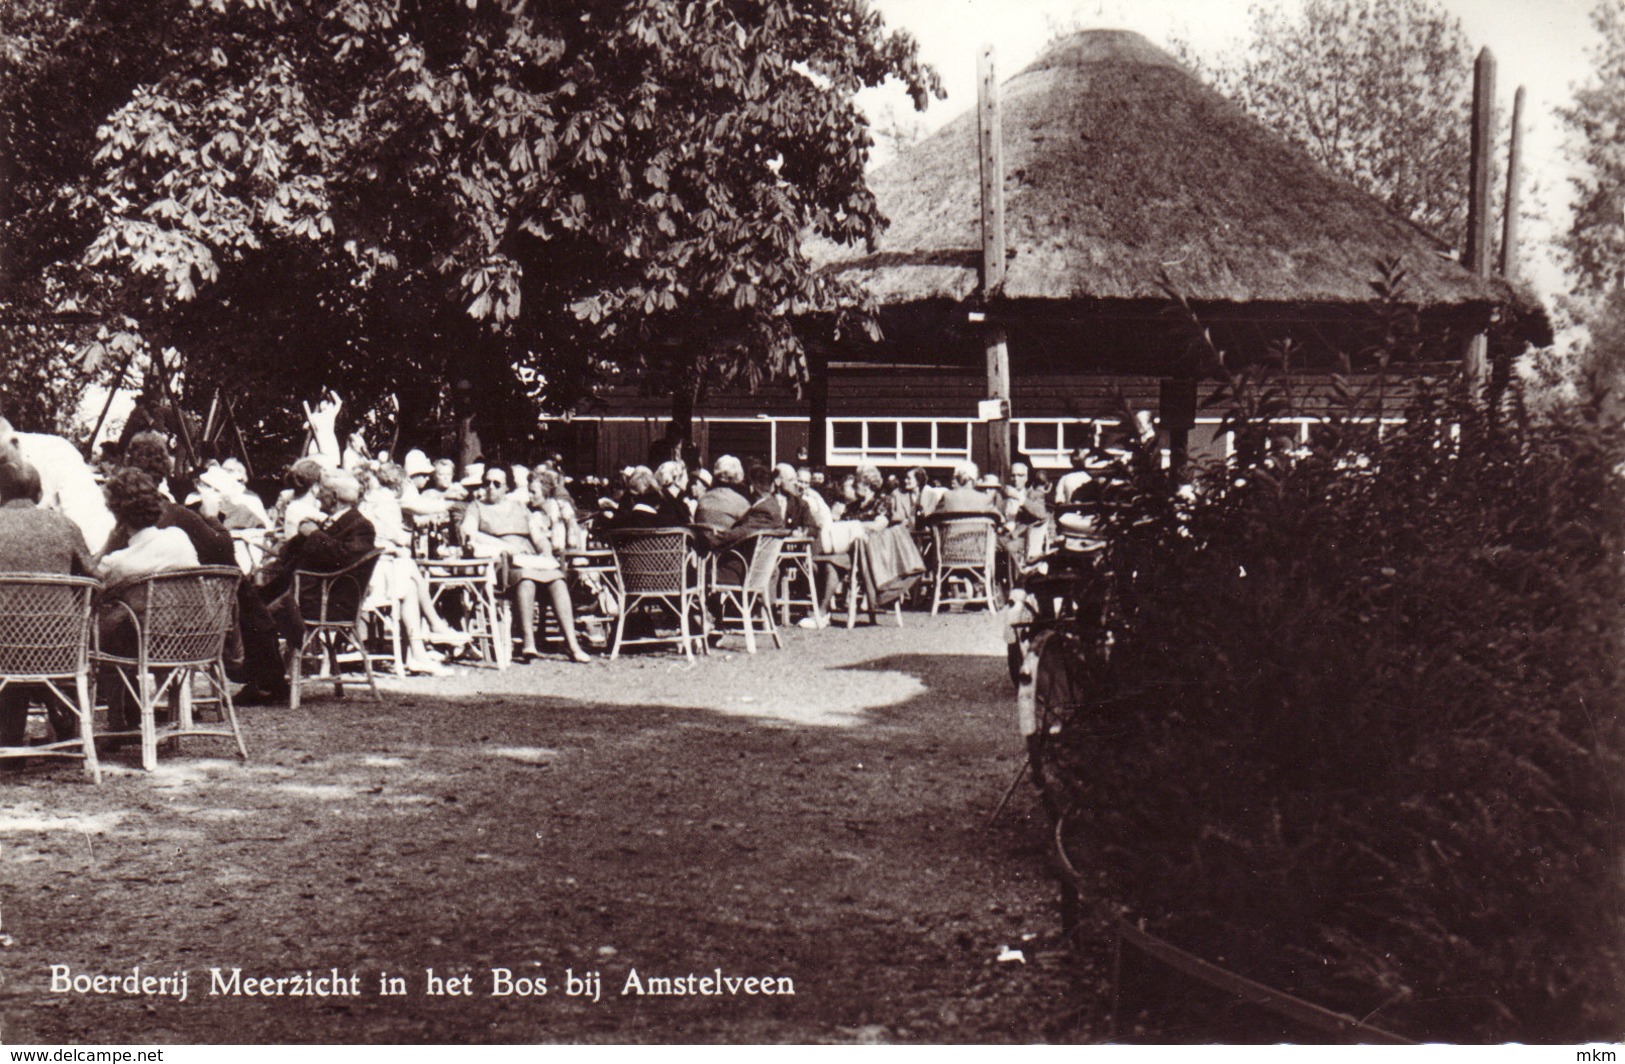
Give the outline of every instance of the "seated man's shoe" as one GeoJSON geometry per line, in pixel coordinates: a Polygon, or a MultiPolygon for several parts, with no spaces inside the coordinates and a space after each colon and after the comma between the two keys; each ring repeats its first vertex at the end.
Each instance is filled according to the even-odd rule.
{"type": "Polygon", "coordinates": [[[286,684],[277,689],[267,689],[252,684],[243,688],[233,697],[234,706],[261,706],[286,704],[289,697],[289,690],[286,684]]]}

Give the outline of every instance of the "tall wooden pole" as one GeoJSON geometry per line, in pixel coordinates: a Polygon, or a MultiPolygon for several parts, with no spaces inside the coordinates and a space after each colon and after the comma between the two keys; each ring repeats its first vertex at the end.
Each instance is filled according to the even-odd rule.
{"type": "Polygon", "coordinates": [[[1525,87],[1519,86],[1515,93],[1511,123],[1502,237],[1499,261],[1499,273],[1508,280],[1515,280],[1518,272],[1517,250],[1522,176],[1522,118],[1525,100],[1525,87]]]}
{"type": "Polygon", "coordinates": [[[1002,285],[1005,272],[1005,251],[1002,134],[993,47],[985,44],[978,58],[979,157],[981,190],[982,271],[982,294],[990,298],[1002,285]]]}
{"type": "MultiPolygon", "coordinates": [[[[1521,85],[1515,94],[1510,135],[1501,247],[1498,262],[1498,272],[1509,281],[1515,279],[1518,267],[1517,252],[1522,162],[1521,123],[1525,92],[1521,85]]],[[[1489,368],[1488,401],[1493,417],[1511,380],[1512,362],[1511,354],[1504,343],[1493,359],[1489,368]]]]}
{"type": "MultiPolygon", "coordinates": [[[[1468,225],[1464,262],[1468,269],[1482,277],[1490,276],[1491,260],[1490,164],[1493,147],[1493,114],[1496,65],[1492,52],[1487,47],[1481,50],[1475,64],[1470,143],[1470,167],[1468,225]]],[[[1468,342],[1465,360],[1469,386],[1475,395],[1480,394],[1486,379],[1487,343],[1484,334],[1478,334],[1468,342]]]]}
{"type": "MultiPolygon", "coordinates": [[[[990,307],[991,301],[1001,291],[1005,276],[1004,180],[1001,127],[993,47],[985,44],[978,58],[978,79],[979,155],[981,186],[982,272],[981,296],[984,307],[990,307]]],[[[993,320],[984,330],[988,399],[1004,400],[1007,412],[1011,391],[1007,338],[1003,324],[993,320]]],[[[1003,480],[1008,479],[1010,464],[1010,430],[1007,416],[988,420],[989,470],[1003,480]]]]}
{"type": "Polygon", "coordinates": [[[809,432],[808,445],[809,463],[814,468],[822,468],[828,464],[827,431],[829,407],[829,380],[828,351],[821,341],[812,341],[807,344],[808,379],[806,391],[809,415],[809,432]]]}

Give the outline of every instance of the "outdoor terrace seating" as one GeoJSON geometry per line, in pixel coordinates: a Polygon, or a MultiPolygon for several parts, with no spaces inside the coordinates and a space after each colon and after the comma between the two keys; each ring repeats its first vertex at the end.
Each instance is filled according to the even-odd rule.
{"type": "MultiPolygon", "coordinates": [[[[776,648],[783,649],[783,642],[774,620],[772,608],[775,582],[779,569],[779,558],[786,539],[784,532],[758,532],[713,557],[714,563],[729,554],[739,555],[743,576],[737,584],[714,580],[710,589],[718,599],[717,633],[730,633],[736,630],[727,626],[736,619],[739,626],[737,631],[744,636],[747,652],[753,654],[756,650],[755,625],[758,615],[762,627],[772,638],[776,648]],[[730,609],[736,612],[736,617],[730,615],[730,609]]],[[[719,563],[712,572],[724,571],[719,563]]]]}
{"type": "MultiPolygon", "coordinates": [[[[136,734],[140,738],[142,767],[149,771],[156,768],[159,741],[189,736],[208,736],[232,739],[242,760],[248,759],[225,673],[224,647],[233,623],[240,572],[236,567],[202,567],[155,574],[101,605],[100,625],[112,632],[123,630],[134,638],[98,636],[92,659],[109,673],[140,713],[136,734]],[[191,686],[195,677],[203,680],[220,703],[224,726],[204,727],[195,720],[191,686]],[[174,716],[162,725],[158,722],[158,703],[168,697],[174,716]]],[[[112,729],[104,737],[131,733],[112,729]]]]}
{"type": "Polygon", "coordinates": [[[708,654],[709,620],[706,613],[704,568],[695,548],[694,533],[688,528],[613,531],[606,534],[615,558],[618,612],[610,657],[614,661],[623,646],[662,643],[676,643],[691,662],[695,643],[708,654]],[[674,635],[655,634],[632,638],[625,636],[628,618],[633,609],[651,604],[675,615],[677,630],[674,635]]]}
{"type": "Polygon", "coordinates": [[[996,525],[994,517],[974,514],[938,514],[928,518],[932,541],[931,559],[933,563],[931,613],[936,614],[942,604],[985,605],[990,613],[998,609],[999,599],[996,560],[998,548],[996,525]]]}
{"type": "Polygon", "coordinates": [[[419,557],[418,563],[428,581],[431,595],[437,607],[445,612],[455,598],[462,615],[463,629],[470,638],[470,646],[481,662],[501,671],[512,663],[511,620],[509,602],[497,591],[496,560],[491,558],[439,558],[419,557]]]}
{"type": "Polygon", "coordinates": [[[302,615],[304,629],[300,646],[291,652],[289,667],[289,708],[298,708],[304,676],[305,656],[314,653],[324,655],[336,696],[343,697],[344,679],[340,667],[340,653],[350,650],[359,655],[365,678],[375,700],[380,700],[371,660],[357,627],[359,612],[373,569],[383,552],[375,549],[344,569],[329,574],[300,570],[294,573],[291,593],[295,602],[304,604],[314,592],[318,607],[314,615],[302,615]]]}
{"type": "Polygon", "coordinates": [[[99,784],[101,776],[94,743],[93,703],[90,691],[89,655],[92,642],[90,625],[92,602],[101,585],[95,579],[62,575],[17,573],[0,578],[0,691],[17,684],[37,684],[47,689],[78,720],[78,734],[31,746],[0,747],[0,757],[82,757],[85,771],[99,784]]]}

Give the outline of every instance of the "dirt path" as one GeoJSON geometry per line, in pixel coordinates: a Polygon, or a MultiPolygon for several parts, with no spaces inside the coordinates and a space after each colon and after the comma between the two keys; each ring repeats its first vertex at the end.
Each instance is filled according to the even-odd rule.
{"type": "Polygon", "coordinates": [[[467,669],[448,679],[390,683],[383,705],[321,693],[300,710],[245,709],[250,765],[223,759],[224,746],[197,739],[150,775],[129,769],[134,753],[120,753],[99,790],[64,764],[5,777],[0,827],[0,1037],[9,1042],[408,1041],[1031,1041],[1046,1038],[1079,1002],[1055,946],[1058,891],[1046,870],[1043,822],[1028,786],[992,828],[985,821],[1021,762],[998,629],[983,616],[908,617],[908,627],[790,634],[788,651],[716,655],[692,669],[663,654],[582,667],[551,660],[498,674],[467,669]],[[209,996],[210,967],[253,977],[329,972],[358,979],[360,994],[300,997],[209,996]],[[188,976],[188,996],[52,993],[52,965],[80,974],[188,976]],[[794,995],[623,995],[630,979],[709,977],[789,979],[794,995]],[[494,996],[492,969],[547,981],[545,997],[494,996]],[[469,975],[470,997],[428,995],[426,969],[441,977],[469,975]],[[566,994],[566,972],[599,974],[601,1000],[566,994]],[[403,979],[405,995],[380,994],[384,974],[403,979]],[[1024,951],[1026,963],[995,960],[1003,945],[1024,951]]]}

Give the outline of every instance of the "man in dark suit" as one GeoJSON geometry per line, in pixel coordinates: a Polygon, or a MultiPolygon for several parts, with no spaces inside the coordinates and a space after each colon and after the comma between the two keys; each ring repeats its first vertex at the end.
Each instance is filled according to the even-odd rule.
{"type": "MultiPolygon", "coordinates": [[[[327,518],[319,524],[313,520],[302,521],[296,535],[285,544],[278,561],[278,572],[262,590],[278,629],[293,651],[302,645],[305,615],[316,615],[320,609],[320,589],[314,581],[301,587],[301,601],[294,602],[290,591],[295,570],[329,574],[348,568],[375,549],[375,528],[356,508],[361,492],[358,480],[348,472],[337,470],[324,473],[316,492],[327,518]]],[[[355,616],[371,574],[358,572],[355,580],[340,581],[332,586],[328,602],[329,616],[355,616]]]]}
{"type": "Polygon", "coordinates": [[[713,535],[713,550],[718,553],[717,578],[720,583],[738,584],[744,579],[747,556],[738,551],[729,550],[756,532],[787,530],[784,507],[775,489],[775,475],[773,469],[758,465],[750,468],[747,479],[753,502],[732,526],[713,535]]]}

